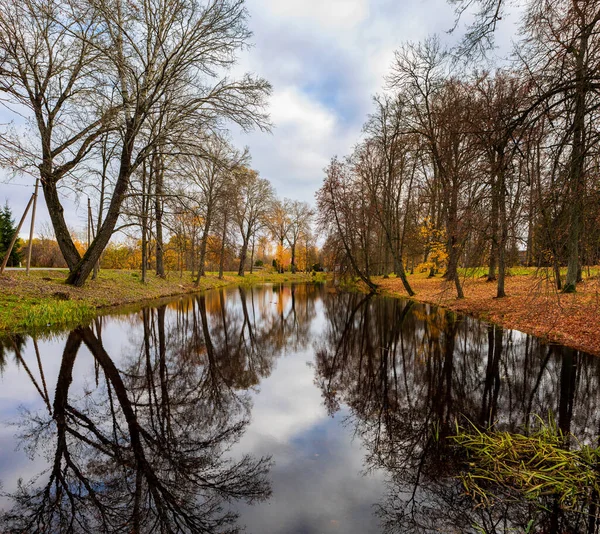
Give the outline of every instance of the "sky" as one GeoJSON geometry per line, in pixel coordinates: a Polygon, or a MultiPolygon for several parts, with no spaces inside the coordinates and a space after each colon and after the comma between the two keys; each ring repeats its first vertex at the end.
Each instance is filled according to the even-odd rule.
{"type": "MultiPolygon", "coordinates": [[[[384,79],[392,63],[394,50],[407,41],[417,41],[438,33],[444,42],[457,39],[457,33],[447,35],[454,22],[454,9],[444,0],[246,0],[250,28],[253,32],[250,49],[242,53],[233,74],[250,72],[265,78],[274,86],[268,109],[274,126],[271,133],[259,132],[244,133],[233,129],[231,133],[234,142],[238,147],[249,146],[253,167],[273,184],[279,196],[306,201],[314,205],[314,195],[323,180],[323,170],[334,155],[344,156],[360,138],[362,126],[371,110],[371,97],[383,89],[384,79]]],[[[0,203],[7,201],[12,206],[14,218],[18,221],[33,190],[33,179],[29,177],[17,178],[6,184],[7,173],[0,170],[0,203]]],[[[86,227],[86,200],[63,190],[66,217],[68,224],[81,233],[86,227]]],[[[41,195],[36,218],[36,234],[48,224],[49,218],[41,195]]],[[[0,123],[6,122],[6,113],[0,111],[0,123]]],[[[27,236],[27,220],[20,235],[27,236]]]]}

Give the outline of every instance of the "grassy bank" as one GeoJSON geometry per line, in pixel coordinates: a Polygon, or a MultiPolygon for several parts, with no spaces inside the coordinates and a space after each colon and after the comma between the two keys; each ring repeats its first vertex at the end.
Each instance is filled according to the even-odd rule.
{"type": "MultiPolygon", "coordinates": [[[[515,329],[541,337],[551,342],[555,342],[600,356],[600,279],[597,268],[584,273],[584,281],[578,285],[576,294],[563,294],[557,291],[553,282],[545,273],[534,269],[521,268],[513,270],[506,280],[506,298],[496,299],[496,284],[487,282],[483,272],[463,272],[464,299],[457,299],[454,286],[439,277],[427,278],[427,274],[409,275],[409,281],[416,294],[413,300],[439,305],[452,310],[471,315],[510,328],[515,329]]],[[[388,279],[378,278],[374,279],[385,295],[408,297],[399,279],[392,277],[388,279]]]]}
{"type": "Polygon", "coordinates": [[[270,273],[262,271],[242,277],[228,272],[222,281],[214,273],[202,278],[199,287],[195,286],[189,272],[180,277],[178,273],[169,273],[166,280],[149,273],[147,283],[142,283],[140,273],[136,271],[112,270],[101,270],[97,280],[89,280],[82,289],[69,286],[64,283],[67,274],[67,270],[33,270],[28,277],[23,271],[7,271],[0,278],[0,333],[13,333],[50,328],[66,327],[86,322],[103,310],[129,304],[140,303],[165,297],[178,295],[233,285],[248,285],[275,282],[306,281],[315,280],[310,274],[270,273]]]}

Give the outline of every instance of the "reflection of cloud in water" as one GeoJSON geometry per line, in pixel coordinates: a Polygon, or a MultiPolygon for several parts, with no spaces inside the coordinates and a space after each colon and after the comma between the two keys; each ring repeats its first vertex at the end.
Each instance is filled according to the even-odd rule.
{"type": "Polygon", "coordinates": [[[268,532],[276,534],[314,532],[373,533],[379,532],[373,506],[382,496],[384,475],[379,470],[364,477],[360,474],[364,469],[364,452],[359,440],[352,440],[352,430],[341,425],[342,415],[334,418],[325,416],[314,421],[312,425],[280,441],[268,437],[254,443],[253,453],[260,454],[267,450],[271,451],[275,464],[271,472],[273,494],[268,502],[250,507],[240,506],[241,517],[250,532],[257,534],[268,525],[268,532]]]}
{"type": "MultiPolygon", "coordinates": [[[[556,413],[560,427],[588,441],[595,439],[600,411],[600,360],[548,346],[533,338],[401,300],[328,293],[315,286],[268,286],[261,288],[234,288],[176,299],[172,303],[133,314],[97,320],[91,329],[77,329],[68,337],[80,347],[74,352],[65,351],[66,334],[38,340],[45,383],[44,387],[31,338],[20,349],[21,361],[5,347],[0,392],[0,421],[19,419],[18,406],[27,407],[26,442],[40,436],[33,463],[22,450],[14,452],[16,427],[0,425],[0,478],[6,491],[14,491],[18,476],[28,481],[48,466],[45,456],[57,454],[64,469],[68,451],[83,470],[79,475],[69,467],[68,491],[89,479],[91,491],[114,513],[113,524],[125,525],[132,509],[132,488],[138,487],[149,497],[144,514],[157,514],[155,503],[175,503],[168,494],[150,492],[164,483],[187,504],[184,513],[206,512],[202,519],[224,517],[231,506],[250,533],[343,532],[347,533],[467,531],[483,516],[475,514],[455,477],[462,465],[460,456],[446,445],[456,419],[463,415],[483,427],[493,422],[513,432],[524,427],[534,414],[556,413]],[[201,475],[219,485],[227,481],[219,473],[234,477],[236,484],[200,489],[194,476],[201,475]],[[265,455],[275,460],[268,479],[273,493],[267,502],[243,503],[267,497],[265,455]],[[67,440],[61,447],[57,441],[61,419],[67,440]],[[46,407],[43,390],[49,391],[46,407]],[[141,467],[141,480],[134,479],[141,467]]],[[[527,524],[526,510],[495,508],[492,518],[504,517],[509,525],[527,524]]],[[[555,523],[567,525],[569,518],[555,515],[555,523]]],[[[94,507],[84,495],[88,515],[94,507]]],[[[35,482],[42,486],[52,471],[35,482]]]]}
{"type": "Polygon", "coordinates": [[[260,385],[260,393],[253,395],[253,406],[251,423],[242,440],[239,447],[254,449],[254,444],[265,439],[271,439],[277,442],[284,442],[309,429],[315,424],[327,416],[320,393],[314,386],[314,370],[306,364],[312,360],[313,354],[306,350],[292,355],[284,356],[277,361],[277,365],[270,377],[262,381],[260,385]]]}
{"type": "MultiPolygon", "coordinates": [[[[271,454],[275,463],[271,473],[273,494],[268,502],[250,507],[240,506],[241,519],[251,533],[259,533],[268,523],[269,533],[332,532],[364,533],[378,532],[377,521],[373,514],[373,506],[383,491],[383,474],[378,471],[362,478],[364,453],[359,440],[353,440],[351,429],[343,427],[344,412],[331,418],[327,414],[320,391],[314,385],[314,366],[306,364],[314,358],[312,351],[308,350],[280,358],[272,375],[261,382],[260,392],[254,395],[251,423],[240,442],[232,451],[242,450],[258,456],[271,454]]],[[[318,316],[314,321],[322,326],[322,317],[318,316]]]]}

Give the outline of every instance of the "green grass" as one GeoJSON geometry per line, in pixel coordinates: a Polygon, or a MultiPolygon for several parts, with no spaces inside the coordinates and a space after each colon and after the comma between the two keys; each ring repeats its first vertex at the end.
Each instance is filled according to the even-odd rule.
{"type": "Polygon", "coordinates": [[[55,302],[43,301],[39,303],[29,306],[24,309],[22,324],[25,329],[34,329],[43,326],[54,328],[59,327],[65,327],[74,324],[80,324],[89,321],[98,313],[96,308],[83,301],[57,301],[55,302]]]}
{"type": "Polygon", "coordinates": [[[467,428],[457,427],[457,433],[451,439],[468,454],[468,467],[460,477],[467,493],[477,501],[486,506],[492,505],[495,499],[494,490],[500,488],[516,491],[524,501],[537,502],[545,496],[555,496],[563,509],[574,509],[589,501],[591,495],[600,493],[600,479],[596,468],[600,455],[600,449],[577,443],[574,437],[563,434],[551,418],[548,423],[539,420],[538,428],[528,435],[491,430],[483,431],[472,425],[467,428]],[[572,442],[570,449],[565,446],[568,441],[572,442]]]}

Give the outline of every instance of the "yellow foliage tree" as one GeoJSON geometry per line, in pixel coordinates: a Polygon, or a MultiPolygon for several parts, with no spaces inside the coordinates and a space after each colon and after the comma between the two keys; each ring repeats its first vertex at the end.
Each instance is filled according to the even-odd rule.
{"type": "Polygon", "coordinates": [[[425,257],[423,262],[417,266],[417,272],[424,272],[429,271],[432,277],[440,268],[447,266],[448,255],[446,247],[447,241],[445,229],[436,228],[431,218],[426,217],[419,229],[420,234],[425,244],[425,257]]]}

